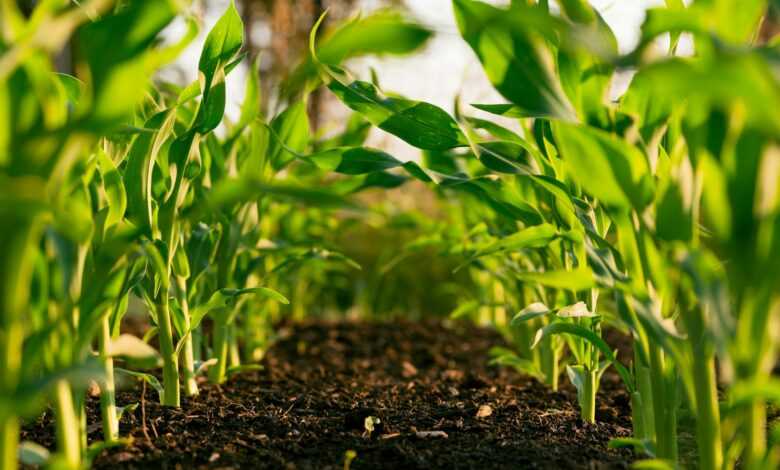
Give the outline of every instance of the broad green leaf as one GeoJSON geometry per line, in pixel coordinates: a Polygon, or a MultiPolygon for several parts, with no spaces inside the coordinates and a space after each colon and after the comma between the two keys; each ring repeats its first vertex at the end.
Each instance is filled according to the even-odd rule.
{"type": "Polygon", "coordinates": [[[656,234],[660,239],[668,241],[677,241],[688,242],[692,239],[693,233],[693,221],[690,207],[686,206],[680,185],[675,181],[669,181],[667,186],[656,205],[656,234]]]}
{"type": "Polygon", "coordinates": [[[62,73],[57,73],[56,76],[59,82],[62,86],[66,94],[68,101],[75,106],[79,101],[83,92],[84,84],[83,82],[74,76],[62,73]]]}
{"type": "Polygon", "coordinates": [[[525,110],[515,105],[511,104],[472,104],[471,106],[483,111],[500,116],[517,118],[536,117],[541,117],[525,110]]]}
{"type": "Polygon", "coordinates": [[[528,321],[545,316],[553,312],[544,304],[539,302],[535,302],[525,307],[512,318],[511,323],[513,325],[528,321]]]}
{"type": "Polygon", "coordinates": [[[91,120],[99,123],[116,124],[127,118],[146,93],[147,85],[152,71],[146,61],[146,50],[151,47],[158,34],[175,16],[178,6],[171,0],[155,2],[138,1],[129,3],[115,14],[107,15],[92,23],[86,25],[80,29],[76,43],[79,51],[78,57],[83,57],[89,66],[89,87],[92,91],[93,108],[91,114],[91,120]]]}
{"type": "Polygon", "coordinates": [[[489,169],[500,173],[519,174],[532,174],[534,171],[529,158],[529,152],[525,146],[515,142],[503,141],[492,141],[477,144],[478,157],[482,164],[489,169]]]}
{"type": "Polygon", "coordinates": [[[586,267],[580,267],[573,270],[559,270],[535,272],[516,272],[515,276],[522,281],[538,283],[548,287],[578,291],[595,287],[595,280],[592,271],[586,267]]]}
{"type": "MultiPolygon", "coordinates": [[[[275,170],[281,169],[305,150],[309,143],[310,135],[309,122],[304,101],[298,101],[292,104],[273,119],[270,124],[271,140],[268,151],[269,159],[275,170]]],[[[261,175],[253,175],[257,177],[261,175]]]]}
{"type": "Polygon", "coordinates": [[[186,253],[183,247],[176,250],[173,257],[172,264],[173,273],[177,276],[187,279],[191,274],[190,270],[189,261],[186,253]]]}
{"type": "Polygon", "coordinates": [[[324,189],[305,187],[297,184],[283,183],[265,183],[257,179],[240,178],[242,179],[226,179],[219,182],[209,193],[187,216],[195,219],[209,212],[223,210],[237,204],[255,200],[262,195],[270,195],[281,198],[304,202],[319,207],[355,207],[354,204],[337,193],[324,189]]]}
{"type": "Polygon", "coordinates": [[[767,0],[718,0],[694,2],[686,9],[680,0],[667,1],[667,8],[654,8],[647,11],[646,19],[642,26],[642,44],[647,44],[658,35],[665,33],[672,33],[674,39],[681,33],[686,32],[697,33],[697,42],[705,38],[709,41],[711,37],[716,37],[721,41],[737,44],[746,44],[752,41],[761,18],[765,14],[767,6],[767,0]]]}
{"type": "Polygon", "coordinates": [[[232,1],[226,10],[209,33],[204,44],[199,61],[198,68],[202,76],[201,88],[203,96],[196,123],[197,129],[200,133],[205,133],[217,127],[224,113],[226,97],[225,78],[229,71],[231,64],[237,57],[244,40],[244,32],[243,23],[232,1]]]}
{"type": "Polygon", "coordinates": [[[176,352],[179,353],[184,344],[184,340],[190,333],[198,328],[205,317],[212,312],[231,306],[237,301],[238,297],[251,294],[258,295],[274,300],[283,304],[289,304],[289,300],[278,292],[272,289],[264,287],[253,287],[255,288],[234,289],[224,288],[218,290],[212,294],[208,301],[190,310],[190,326],[189,330],[182,333],[181,338],[176,346],[176,352]]]}
{"type": "Polygon", "coordinates": [[[173,129],[175,113],[161,112],[149,118],[145,125],[152,129],[159,129],[153,133],[142,133],[137,136],[130,147],[124,172],[124,180],[127,192],[127,209],[129,219],[147,232],[149,237],[156,226],[154,214],[152,191],[153,173],[155,163],[164,143],[170,135],[173,129]]]}
{"type": "Polygon", "coordinates": [[[590,193],[606,205],[641,210],[651,202],[653,195],[653,183],[648,162],[644,155],[637,149],[629,144],[605,132],[587,127],[555,122],[553,130],[563,158],[571,168],[570,175],[590,193]]]}
{"type": "Polygon", "coordinates": [[[363,147],[344,147],[340,148],[333,148],[307,157],[307,159],[313,161],[320,169],[351,175],[358,175],[386,170],[401,166],[403,163],[392,156],[382,151],[363,147]]]}
{"type": "Polygon", "coordinates": [[[593,9],[586,0],[560,0],[560,4],[567,17],[575,23],[582,23],[586,24],[594,22],[596,20],[597,16],[593,9]]]}
{"type": "MultiPolygon", "coordinates": [[[[566,120],[575,120],[575,114],[556,76],[554,57],[539,29],[534,29],[524,16],[539,15],[539,9],[517,5],[508,10],[494,7],[485,3],[469,0],[453,0],[455,15],[461,34],[479,58],[491,83],[505,98],[522,109],[527,115],[555,117],[566,120]]],[[[545,24],[538,24],[538,28],[544,28],[545,24]]]]}
{"type": "Polygon", "coordinates": [[[478,249],[473,258],[480,257],[503,251],[515,251],[527,248],[541,248],[546,246],[555,239],[558,235],[557,229],[553,225],[547,224],[542,224],[535,226],[529,227],[509,235],[505,236],[478,249]]]}
{"type": "Polygon", "coordinates": [[[404,98],[384,96],[371,82],[355,81],[348,84],[343,83],[341,78],[334,77],[327,86],[347,106],[363,115],[367,120],[381,129],[398,137],[415,147],[427,150],[445,150],[457,147],[468,146],[468,142],[453,118],[439,107],[428,103],[409,100],[404,98]]]}
{"type": "Polygon", "coordinates": [[[720,52],[710,59],[692,59],[674,58],[658,62],[645,67],[641,73],[644,82],[645,92],[650,99],[659,98],[663,103],[681,96],[686,96],[688,116],[708,112],[709,107],[715,107],[730,115],[736,105],[745,115],[746,125],[775,134],[780,133],[780,107],[765,104],[780,102],[780,89],[768,62],[757,53],[751,51],[729,52],[720,52]]]}
{"type": "Polygon", "coordinates": [[[230,4],[223,14],[208,34],[199,59],[198,68],[204,77],[203,89],[208,90],[218,69],[228,64],[236,57],[242,46],[244,38],[243,23],[233,1],[231,0],[230,4]]]}
{"type": "Polygon", "coordinates": [[[151,368],[161,364],[161,359],[159,353],[151,346],[135,336],[127,334],[122,334],[117,338],[112,340],[108,348],[109,355],[113,357],[118,357],[123,359],[132,364],[134,368],[151,368]]]}

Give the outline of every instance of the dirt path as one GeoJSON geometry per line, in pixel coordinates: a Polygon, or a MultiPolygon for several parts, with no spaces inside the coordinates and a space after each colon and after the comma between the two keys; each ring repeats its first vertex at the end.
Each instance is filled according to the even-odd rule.
{"type": "MultiPolygon", "coordinates": [[[[165,409],[156,404],[155,391],[146,390],[145,410],[148,439],[143,435],[141,407],[123,418],[120,433],[134,437],[132,446],[104,451],[95,462],[96,468],[259,468],[342,469],[348,450],[356,452],[350,468],[628,468],[632,453],[607,449],[609,438],[630,435],[628,397],[614,374],[608,373],[602,382],[596,426],[579,421],[574,389],[565,383],[561,392],[553,393],[545,387],[510,370],[486,366],[487,350],[499,341],[494,333],[474,328],[448,329],[434,323],[398,323],[391,324],[315,323],[300,325],[288,330],[265,359],[265,370],[237,377],[221,388],[205,386],[198,400],[184,400],[182,409],[165,409]],[[367,416],[379,419],[370,435],[365,428],[367,416]]],[[[51,424],[47,415],[26,427],[23,438],[52,445],[51,424]]],[[[119,405],[140,402],[140,392],[120,392],[119,405]]],[[[90,423],[99,423],[97,400],[90,400],[90,423]]],[[[90,437],[100,438],[99,424],[94,424],[90,437]]]]}

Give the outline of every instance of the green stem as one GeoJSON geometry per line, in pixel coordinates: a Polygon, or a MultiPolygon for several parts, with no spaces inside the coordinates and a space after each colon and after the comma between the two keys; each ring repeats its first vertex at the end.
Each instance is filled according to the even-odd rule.
{"type": "Polygon", "coordinates": [[[169,306],[168,290],[162,287],[157,307],[158,325],[158,333],[163,364],[163,386],[164,390],[162,404],[167,406],[180,407],[180,402],[178,361],[173,342],[172,327],[169,306]]]}
{"type": "Polygon", "coordinates": [[[66,380],[59,380],[55,386],[55,398],[54,396],[56,436],[59,450],[63,457],[67,468],[76,469],[80,467],[81,461],[81,447],[79,425],[73,401],[73,396],[70,385],[66,380]]]}
{"type": "MultiPolygon", "coordinates": [[[[35,218],[30,218],[15,210],[6,210],[14,205],[10,204],[0,208],[0,217],[5,227],[0,232],[0,244],[3,248],[3,256],[0,256],[0,399],[12,399],[17,392],[22,360],[24,333],[23,315],[29,306],[29,295],[35,255],[38,248],[41,226],[35,218]]],[[[19,419],[13,409],[4,409],[0,414],[0,469],[15,469],[18,465],[19,419]]]]}
{"type": "Polygon", "coordinates": [[[582,400],[580,404],[581,408],[581,415],[584,421],[591,423],[595,423],[596,394],[598,387],[597,370],[588,370],[584,378],[582,394],[582,400]]]}
{"type": "Polygon", "coordinates": [[[666,369],[663,352],[658,345],[651,344],[649,348],[654,417],[656,445],[658,457],[675,462],[677,461],[676,428],[676,417],[674,397],[676,387],[671,384],[668,375],[670,375],[666,369]]]}
{"type": "Polygon", "coordinates": [[[233,367],[237,367],[241,365],[240,351],[238,345],[238,333],[235,324],[229,326],[229,365],[233,367]]]}
{"type": "Polygon", "coordinates": [[[215,319],[213,335],[213,356],[217,359],[217,363],[213,365],[209,368],[209,379],[211,383],[218,384],[224,383],[226,379],[226,375],[228,358],[228,346],[229,326],[220,318],[215,319]]]}
{"type": "MultiPolygon", "coordinates": [[[[184,377],[184,387],[185,393],[188,397],[197,396],[199,392],[195,374],[193,340],[193,334],[189,333],[183,340],[184,341],[181,352],[182,366],[182,370],[184,377]]],[[[191,322],[186,291],[186,280],[182,277],[177,277],[177,283],[178,291],[180,295],[179,299],[183,315],[183,325],[186,331],[190,330],[191,322]]]]}
{"type": "Polygon", "coordinates": [[[766,450],[766,410],[762,401],[757,399],[747,406],[745,413],[746,418],[745,423],[746,445],[744,458],[745,460],[745,468],[749,470],[762,468],[762,464],[766,450]]]}
{"type": "Polygon", "coordinates": [[[720,428],[720,415],[718,406],[714,358],[713,354],[706,351],[694,351],[693,358],[693,369],[696,400],[697,435],[699,458],[699,468],[703,470],[719,470],[723,465],[723,457],[720,428]]]}
{"type": "Polygon", "coordinates": [[[548,337],[543,339],[540,345],[540,351],[542,366],[542,371],[545,375],[545,382],[550,386],[553,391],[558,391],[559,374],[559,361],[551,337],[548,337]]]}
{"type": "Polygon", "coordinates": [[[110,355],[111,334],[110,330],[109,315],[104,315],[101,324],[101,329],[99,337],[99,351],[105,377],[101,390],[100,401],[103,426],[104,440],[109,443],[114,442],[118,439],[119,434],[118,417],[116,409],[115,396],[114,370],[113,359],[110,355]]]}
{"type": "Polygon", "coordinates": [[[642,427],[644,434],[640,436],[635,432],[635,436],[647,439],[654,440],[655,432],[655,425],[652,386],[650,371],[649,367],[642,362],[636,345],[635,348],[635,355],[634,364],[637,392],[641,398],[641,402],[642,409],[638,411],[641,416],[642,427]]]}
{"type": "MultiPolygon", "coordinates": [[[[22,325],[15,321],[4,330],[0,329],[0,396],[11,398],[17,382],[20,365],[22,346],[22,325]]],[[[8,409],[0,415],[0,469],[17,469],[19,434],[19,418],[13,414],[13,410],[8,409]]]]}
{"type": "Polygon", "coordinates": [[[0,468],[5,469],[14,469],[18,467],[18,450],[20,427],[18,417],[11,415],[0,417],[0,468]]]}
{"type": "Polygon", "coordinates": [[[645,408],[643,404],[642,394],[638,391],[634,391],[631,395],[632,418],[633,432],[634,437],[638,439],[647,439],[648,435],[645,420],[645,408]]]}

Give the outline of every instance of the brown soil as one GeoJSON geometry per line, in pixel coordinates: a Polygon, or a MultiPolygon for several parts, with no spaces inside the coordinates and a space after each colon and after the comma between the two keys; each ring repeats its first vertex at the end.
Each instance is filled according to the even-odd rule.
{"type": "MultiPolygon", "coordinates": [[[[200,397],[184,400],[180,409],[164,408],[155,403],[156,393],[148,388],[143,406],[124,416],[121,423],[121,435],[133,437],[131,445],[103,451],[93,463],[96,468],[258,468],[341,469],[348,450],[357,453],[350,468],[628,468],[632,460],[631,451],[607,449],[610,438],[630,435],[629,399],[615,374],[607,372],[598,397],[597,424],[591,425],[579,420],[574,389],[563,379],[562,391],[556,392],[511,370],[486,366],[487,350],[501,341],[494,332],[464,325],[448,328],[436,323],[315,323],[300,324],[283,331],[283,337],[267,355],[264,370],[235,377],[222,387],[203,385],[200,397]],[[366,432],[365,423],[368,416],[379,418],[372,433],[366,432]]],[[[49,413],[26,426],[22,437],[50,447],[54,444],[49,413]]],[[[90,439],[101,439],[98,401],[89,398],[90,439]]],[[[141,401],[140,389],[118,393],[119,406],[141,401]]]]}

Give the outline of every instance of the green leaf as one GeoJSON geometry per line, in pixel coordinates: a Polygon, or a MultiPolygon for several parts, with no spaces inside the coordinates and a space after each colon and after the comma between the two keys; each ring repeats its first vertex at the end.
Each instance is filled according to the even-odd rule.
{"type": "Polygon", "coordinates": [[[553,311],[543,303],[535,302],[525,307],[512,318],[511,324],[515,325],[551,314],[553,311]]]}
{"type": "Polygon", "coordinates": [[[738,409],[739,407],[753,403],[757,400],[769,401],[775,404],[780,403],[780,380],[773,378],[758,378],[750,380],[736,382],[732,387],[729,394],[730,398],[729,405],[732,408],[738,409]]]}
{"type": "Polygon", "coordinates": [[[533,171],[529,157],[529,153],[525,146],[516,142],[504,141],[492,141],[477,144],[478,157],[482,164],[489,169],[501,173],[532,175],[533,171]]]}
{"type": "Polygon", "coordinates": [[[553,131],[563,158],[571,168],[571,176],[591,194],[606,205],[627,208],[632,207],[640,211],[651,202],[653,195],[653,182],[648,161],[640,151],[631,145],[605,132],[588,127],[557,122],[553,124],[553,131]]]}
{"type": "Polygon", "coordinates": [[[614,438],[609,441],[608,446],[611,449],[615,449],[630,448],[637,452],[642,453],[653,458],[656,455],[654,442],[648,439],[642,439],[631,437],[622,437],[620,438],[614,438]]]}
{"type": "Polygon", "coordinates": [[[128,218],[145,231],[150,238],[156,224],[153,207],[152,187],[154,166],[164,144],[172,132],[176,113],[161,112],[148,119],[145,126],[151,129],[159,129],[153,133],[143,133],[136,136],[130,148],[124,172],[124,180],[127,192],[127,204],[128,218]]]}
{"type": "Polygon", "coordinates": [[[127,197],[123,180],[121,175],[112,161],[102,148],[97,151],[98,159],[98,165],[103,181],[103,187],[106,195],[108,211],[104,225],[106,229],[120,222],[124,216],[127,205],[127,197]]]}
{"type": "Polygon", "coordinates": [[[199,59],[198,68],[204,77],[203,89],[208,90],[218,69],[226,65],[236,58],[244,40],[243,34],[244,32],[243,23],[233,1],[231,0],[230,4],[223,14],[208,34],[199,59]]]}
{"type": "Polygon", "coordinates": [[[307,159],[312,161],[320,168],[329,171],[333,171],[344,174],[354,175],[358,175],[391,169],[401,166],[403,163],[392,156],[382,151],[363,147],[342,147],[340,148],[333,148],[307,157],[307,159]]]}
{"type": "Polygon", "coordinates": [[[450,314],[450,318],[457,319],[465,316],[477,310],[481,306],[481,302],[474,300],[459,304],[450,314]]]}
{"type": "Polygon", "coordinates": [[[74,76],[62,73],[56,73],[55,75],[62,86],[66,94],[68,101],[75,106],[79,101],[83,92],[85,85],[83,82],[74,76]]]}
{"type": "Polygon", "coordinates": [[[118,373],[124,374],[143,380],[155,390],[158,392],[158,397],[161,401],[164,394],[164,389],[162,385],[157,377],[151,374],[140,372],[133,371],[121,368],[115,368],[115,371],[118,373]]]}
{"type": "Polygon", "coordinates": [[[522,281],[539,283],[544,286],[575,291],[585,290],[596,286],[594,277],[592,271],[586,267],[580,267],[573,270],[557,270],[537,272],[518,272],[514,275],[522,281]]]}
{"type": "Polygon", "coordinates": [[[117,338],[112,340],[108,348],[109,355],[123,359],[135,368],[140,368],[144,369],[153,368],[161,364],[161,358],[158,352],[151,346],[135,336],[128,334],[122,334],[117,338]]]}
{"type": "Polygon", "coordinates": [[[200,201],[192,212],[188,213],[188,217],[195,220],[207,213],[215,211],[221,211],[241,203],[255,200],[262,195],[270,195],[284,199],[289,199],[306,203],[316,207],[356,207],[353,203],[341,195],[326,189],[313,188],[287,183],[265,183],[257,179],[241,178],[239,179],[226,179],[219,182],[209,193],[207,197],[200,201]]]}
{"type": "Polygon", "coordinates": [[[693,233],[693,222],[689,207],[686,206],[680,185],[675,181],[671,179],[656,205],[656,233],[659,238],[666,241],[677,241],[688,242],[692,239],[693,233]]]}
{"type": "Polygon", "coordinates": [[[147,63],[148,51],[157,36],[176,15],[176,5],[171,1],[149,2],[137,1],[131,2],[114,14],[107,15],[80,28],[76,44],[79,51],[78,56],[84,58],[89,66],[90,89],[93,91],[91,121],[101,124],[116,124],[128,117],[147,91],[147,86],[154,64],[147,63]]]}
{"type": "Polygon", "coordinates": [[[516,118],[537,117],[541,117],[540,115],[532,113],[512,104],[471,104],[471,106],[483,111],[500,116],[516,118]]]}
{"type": "Polygon", "coordinates": [[[238,56],[243,43],[243,22],[232,0],[230,4],[226,10],[209,33],[204,44],[199,61],[198,67],[202,77],[201,89],[203,97],[196,121],[196,127],[199,133],[206,133],[217,127],[224,114],[226,98],[225,77],[231,68],[231,64],[238,56]]]}
{"type": "Polygon", "coordinates": [[[464,40],[471,46],[481,62],[490,81],[502,95],[529,115],[554,117],[565,120],[576,120],[573,109],[561,87],[554,69],[554,58],[542,34],[553,35],[553,31],[539,31],[547,25],[540,9],[516,4],[509,10],[497,8],[485,3],[468,0],[452,0],[457,23],[464,40]]]}
{"type": "Polygon", "coordinates": [[[213,311],[225,308],[234,304],[240,296],[252,294],[263,296],[284,304],[289,304],[289,300],[284,296],[278,292],[272,289],[264,287],[252,287],[254,288],[235,289],[223,288],[214,292],[207,302],[196,307],[190,310],[190,329],[182,334],[176,348],[177,355],[179,353],[184,344],[184,339],[193,331],[197,329],[205,317],[213,311]]]}
{"type": "Polygon", "coordinates": [[[284,110],[271,121],[270,128],[272,137],[268,152],[270,162],[277,171],[285,166],[297,156],[305,150],[309,143],[310,135],[309,122],[304,101],[297,101],[284,110]]]}
{"type": "Polygon", "coordinates": [[[346,105],[361,114],[375,126],[400,138],[415,147],[428,150],[444,150],[468,145],[468,142],[453,118],[442,109],[432,104],[410,100],[396,96],[390,97],[384,96],[373,83],[357,81],[346,84],[335,75],[327,87],[346,105]]]}
{"type": "Polygon", "coordinates": [[[567,17],[574,22],[586,24],[594,22],[597,17],[593,9],[586,0],[560,0],[560,4],[567,17]]]}
{"type": "Polygon", "coordinates": [[[527,248],[541,248],[546,246],[555,239],[558,235],[556,227],[550,224],[543,224],[529,227],[509,235],[501,237],[497,240],[479,248],[477,252],[472,257],[472,259],[504,251],[518,251],[527,248]]]}

